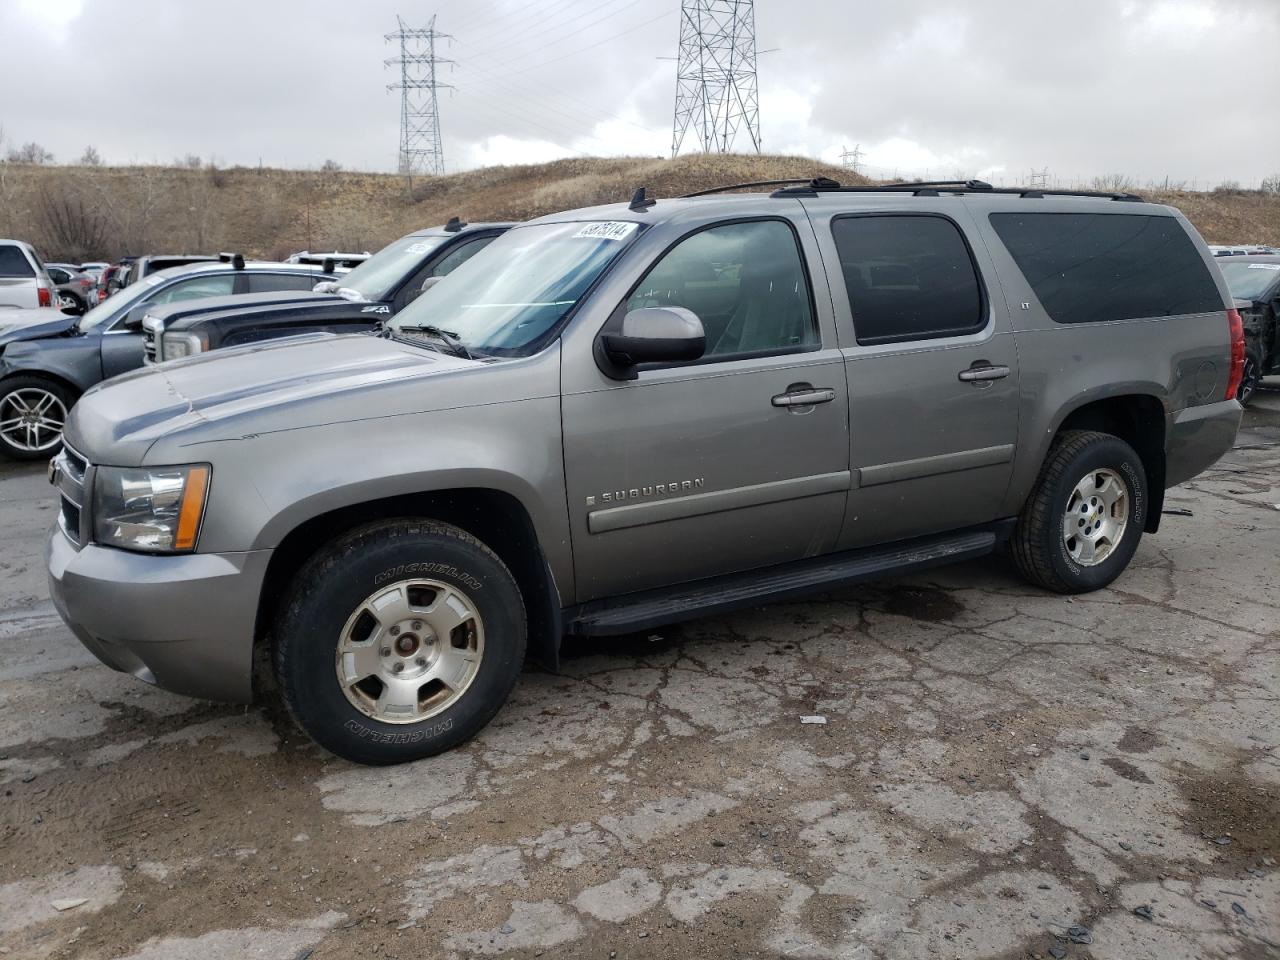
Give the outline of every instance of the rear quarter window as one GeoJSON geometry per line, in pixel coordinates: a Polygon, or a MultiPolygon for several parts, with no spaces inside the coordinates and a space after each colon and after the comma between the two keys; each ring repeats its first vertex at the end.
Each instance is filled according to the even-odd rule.
{"type": "Polygon", "coordinates": [[[1136,214],[992,213],[989,220],[1051,319],[1063,324],[1154,318],[1221,311],[1225,308],[1218,287],[1194,244],[1177,218],[1136,214]]]}
{"type": "Polygon", "coordinates": [[[0,276],[11,278],[15,277],[28,278],[35,276],[35,271],[25,254],[19,247],[11,245],[0,245],[0,276]]]}

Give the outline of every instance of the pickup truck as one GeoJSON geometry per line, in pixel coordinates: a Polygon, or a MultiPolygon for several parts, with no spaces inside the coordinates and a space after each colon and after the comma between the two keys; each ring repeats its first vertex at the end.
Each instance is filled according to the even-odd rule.
{"type": "Polygon", "coordinates": [[[1177,210],[1128,195],[1001,189],[979,182],[850,187],[821,179],[770,183],[775,192],[720,192],[567,211],[512,228],[389,320],[383,336],[324,334],[228,349],[133,372],[88,392],[69,416],[66,447],[50,468],[61,506],[46,549],[53,603],[78,638],[106,665],[190,696],[246,702],[253,694],[255,647],[267,646],[283,700],[302,729],[328,750],[357,762],[383,765],[435,754],[471,738],[502,708],[528,654],[555,666],[562,635],[605,637],[985,555],[1006,544],[1016,570],[1037,587],[1066,594],[1102,589],[1124,573],[1143,535],[1157,533],[1165,490],[1204,471],[1232,446],[1241,416],[1243,325],[1205,243],[1177,210]]]}

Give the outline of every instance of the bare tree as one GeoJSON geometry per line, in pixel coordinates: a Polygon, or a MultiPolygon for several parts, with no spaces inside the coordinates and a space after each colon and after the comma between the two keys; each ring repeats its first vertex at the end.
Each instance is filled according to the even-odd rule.
{"type": "Polygon", "coordinates": [[[1131,191],[1135,185],[1131,178],[1123,174],[1116,173],[1099,176],[1095,176],[1092,181],[1093,189],[1102,191],[1121,192],[1131,191]]]}
{"type": "Polygon", "coordinates": [[[65,189],[67,185],[55,183],[52,187],[41,188],[37,203],[39,216],[47,242],[57,255],[79,262],[102,253],[107,243],[107,220],[76,191],[65,189]]]}
{"type": "Polygon", "coordinates": [[[89,144],[85,149],[78,162],[81,166],[100,166],[102,163],[102,159],[96,148],[89,144]]]}
{"type": "Polygon", "coordinates": [[[342,165],[331,159],[326,159],[319,170],[324,173],[335,173],[343,171],[342,165]]]}
{"type": "Polygon", "coordinates": [[[202,160],[200,156],[192,153],[188,153],[182,158],[174,162],[175,166],[184,167],[190,169],[199,169],[202,165],[202,160]]]}
{"type": "Polygon", "coordinates": [[[7,156],[8,162],[18,164],[41,165],[54,163],[54,155],[36,142],[28,142],[20,147],[9,150],[7,156]]]}
{"type": "Polygon", "coordinates": [[[1261,181],[1261,190],[1266,193],[1275,193],[1280,194],[1280,174],[1275,174],[1265,178],[1261,181]]]}

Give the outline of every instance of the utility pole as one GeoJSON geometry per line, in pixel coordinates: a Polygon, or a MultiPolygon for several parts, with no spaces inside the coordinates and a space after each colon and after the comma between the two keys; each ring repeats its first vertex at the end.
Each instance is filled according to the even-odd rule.
{"type": "Polygon", "coordinates": [[[678,155],[688,133],[695,137],[702,152],[727,153],[732,149],[737,133],[743,129],[755,153],[761,152],[757,84],[754,0],[681,0],[677,85],[673,127],[672,156],[678,155]]]}
{"type": "Polygon", "coordinates": [[[435,51],[436,40],[453,39],[448,35],[436,31],[434,15],[426,28],[411,28],[398,16],[398,31],[384,35],[386,41],[399,41],[400,56],[384,60],[385,66],[399,66],[400,82],[387,85],[387,90],[401,90],[401,118],[399,168],[410,186],[415,173],[438,175],[444,174],[443,147],[440,130],[437,91],[452,87],[437,80],[437,66],[452,65],[453,61],[437,57],[435,51]]]}
{"type": "Polygon", "coordinates": [[[859,173],[863,154],[858,143],[853,150],[843,149],[840,158],[844,169],[849,170],[855,174],[859,173]]]}

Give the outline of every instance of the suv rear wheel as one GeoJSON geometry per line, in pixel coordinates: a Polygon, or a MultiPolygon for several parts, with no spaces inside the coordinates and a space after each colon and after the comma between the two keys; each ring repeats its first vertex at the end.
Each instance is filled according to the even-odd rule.
{"type": "Polygon", "coordinates": [[[464,743],[486,725],[510,695],[522,667],[526,642],[524,607],[516,582],[500,559],[483,543],[457,527],[424,520],[395,520],[360,527],[323,548],[298,573],[277,626],[274,664],[284,698],[297,723],[320,745],[346,759],[365,764],[392,764],[430,756],[464,743]]]}
{"type": "Polygon", "coordinates": [[[1098,589],[1112,582],[1128,566],[1142,535],[1148,503],[1146,473],[1140,458],[1128,444],[1111,434],[1070,430],[1058,438],[1045,461],[1035,487],[1020,516],[1011,544],[1014,562],[1026,580],[1058,593],[1079,593],[1098,589]]]}
{"type": "Polygon", "coordinates": [[[1242,406],[1247,406],[1253,398],[1258,388],[1261,377],[1261,359],[1256,349],[1250,348],[1246,352],[1240,385],[1238,389],[1237,399],[1242,406]]]}

